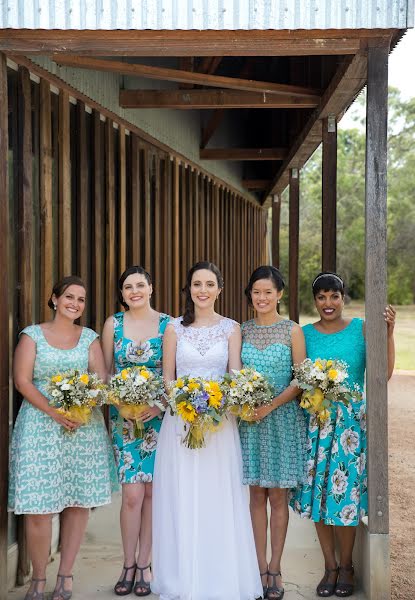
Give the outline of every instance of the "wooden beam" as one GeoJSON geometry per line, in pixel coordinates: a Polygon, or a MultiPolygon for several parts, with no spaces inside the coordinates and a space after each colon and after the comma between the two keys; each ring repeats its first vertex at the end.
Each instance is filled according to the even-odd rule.
{"type": "Polygon", "coordinates": [[[335,115],[331,115],[323,120],[322,129],[322,138],[323,142],[322,155],[322,270],[336,272],[336,256],[337,222],[336,214],[337,208],[337,124],[335,115]]]}
{"type": "Polygon", "coordinates": [[[299,297],[298,290],[299,268],[299,169],[291,169],[290,174],[289,201],[289,318],[294,321],[299,322],[299,297]]]}
{"type": "Polygon", "coordinates": [[[92,157],[93,173],[93,189],[92,206],[93,228],[93,245],[94,251],[91,256],[92,262],[92,294],[91,311],[94,317],[93,322],[93,328],[100,332],[104,324],[105,314],[105,286],[104,282],[105,274],[105,213],[106,209],[105,204],[105,190],[104,192],[105,170],[103,140],[101,121],[99,112],[95,109],[92,114],[93,158],[92,157]]]}
{"type": "MultiPolygon", "coordinates": [[[[9,516],[7,511],[8,493],[8,473],[10,408],[9,395],[9,327],[5,326],[2,331],[2,342],[0,348],[0,486],[0,600],[6,600],[8,596],[7,576],[8,552],[8,520],[9,516]]],[[[8,132],[8,102],[7,69],[6,58],[4,54],[0,53],[0,179],[2,183],[0,187],[0,212],[2,216],[0,223],[0,263],[2,267],[2,285],[3,293],[0,305],[0,317],[3,324],[9,323],[10,316],[9,311],[9,243],[10,239],[9,224],[9,192],[8,185],[9,181],[8,162],[9,143],[8,132]]]]}
{"type": "Polygon", "coordinates": [[[194,56],[281,56],[342,55],[355,54],[361,46],[361,41],[374,35],[378,37],[397,30],[338,29],[324,30],[276,30],[252,31],[244,30],[226,31],[214,30],[198,31],[152,30],[140,31],[138,35],[136,30],[93,31],[89,30],[27,30],[5,29],[0,31],[0,50],[24,54],[48,54],[58,52],[92,56],[194,56]]]}
{"type": "MultiPolygon", "coordinates": [[[[194,57],[181,57],[179,60],[180,70],[191,72],[194,71],[194,57]]],[[[182,83],[179,85],[180,89],[189,89],[193,88],[194,83],[182,83]]]]}
{"type": "Polygon", "coordinates": [[[272,180],[266,179],[245,179],[241,181],[244,188],[250,191],[258,191],[263,190],[270,186],[270,181],[272,180]]]}
{"type": "Polygon", "coordinates": [[[287,149],[283,148],[214,148],[200,149],[200,158],[206,160],[221,160],[244,161],[279,160],[284,160],[287,154],[287,149]]]}
{"type": "Polygon", "coordinates": [[[113,122],[108,118],[105,124],[105,171],[106,205],[106,222],[105,226],[106,232],[106,257],[105,280],[106,299],[105,314],[109,315],[113,313],[118,305],[117,296],[117,274],[116,237],[116,213],[115,182],[114,131],[113,122]]]}
{"type": "Polygon", "coordinates": [[[70,108],[69,95],[66,91],[60,90],[59,97],[59,125],[58,140],[59,144],[58,163],[58,170],[59,174],[58,183],[59,228],[59,278],[72,274],[72,216],[71,193],[71,182],[70,139],[70,108]]]}
{"type": "Polygon", "coordinates": [[[271,259],[272,264],[279,269],[280,263],[280,223],[281,203],[281,199],[280,195],[274,195],[272,206],[272,229],[271,250],[272,254],[271,259]]]}
{"type": "MultiPolygon", "coordinates": [[[[89,291],[90,259],[90,248],[89,237],[90,225],[89,220],[90,212],[88,209],[88,186],[89,182],[88,173],[89,169],[87,151],[87,129],[85,105],[83,102],[78,102],[76,106],[76,116],[77,148],[76,147],[77,159],[76,170],[77,176],[76,180],[77,194],[77,232],[78,236],[77,243],[77,272],[86,285],[89,291]]],[[[89,324],[91,303],[87,302],[81,320],[81,324],[85,326],[89,324]]]]}
{"type": "MultiPolygon", "coordinates": [[[[388,58],[389,46],[368,48],[368,76],[366,130],[366,252],[365,297],[371,301],[367,303],[365,328],[366,348],[366,374],[368,433],[368,484],[369,506],[369,533],[387,534],[389,530],[388,497],[388,413],[387,390],[387,332],[383,314],[387,299],[387,123],[388,83],[388,58]]],[[[380,590],[372,596],[383,600],[390,597],[386,590],[380,590]]],[[[387,572],[382,565],[382,571],[387,572]]]]}
{"type": "Polygon", "coordinates": [[[126,133],[125,128],[122,124],[119,128],[118,145],[119,143],[118,156],[118,241],[118,273],[122,274],[125,270],[127,266],[127,194],[126,181],[127,177],[126,154],[126,133]]]}
{"type": "Polygon", "coordinates": [[[299,96],[314,99],[320,95],[320,90],[304,87],[271,82],[257,81],[192,72],[160,67],[117,61],[66,55],[54,55],[53,58],[57,64],[73,68],[77,68],[108,72],[157,80],[185,83],[197,84],[205,86],[233,89],[241,91],[253,91],[271,94],[284,95],[291,97],[299,96]]]}

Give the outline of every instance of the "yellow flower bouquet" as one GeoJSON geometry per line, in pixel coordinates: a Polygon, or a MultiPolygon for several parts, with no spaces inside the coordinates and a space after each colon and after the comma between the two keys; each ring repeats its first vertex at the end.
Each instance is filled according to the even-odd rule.
{"type": "Polygon", "coordinates": [[[77,370],[67,372],[58,373],[51,377],[48,383],[47,389],[50,396],[50,404],[57,407],[57,411],[72,421],[81,425],[87,424],[91,415],[92,409],[105,403],[106,399],[106,386],[95,373],[81,372],[77,370]]]}
{"type": "Polygon", "coordinates": [[[316,416],[318,424],[321,425],[330,418],[331,410],[335,403],[342,402],[347,405],[353,399],[358,400],[363,396],[356,385],[352,390],[344,383],[347,379],[348,375],[348,365],[344,361],[336,360],[330,360],[317,359],[314,361],[308,358],[301,363],[293,366],[294,378],[291,382],[291,385],[296,386],[303,390],[301,395],[300,406],[310,414],[316,416]]]}
{"type": "Polygon", "coordinates": [[[262,406],[271,404],[273,399],[272,389],[266,378],[260,373],[254,369],[246,367],[238,371],[234,370],[224,376],[224,387],[227,399],[227,406],[230,412],[245,421],[254,422],[253,417],[256,409],[262,406]]]}
{"type": "Polygon", "coordinates": [[[163,412],[165,408],[163,401],[166,397],[164,383],[162,378],[157,374],[143,366],[137,366],[135,367],[125,368],[111,378],[109,384],[109,390],[108,395],[109,403],[116,405],[122,417],[135,422],[134,430],[134,434],[138,439],[144,436],[145,427],[141,418],[148,406],[152,407],[157,406],[163,412]]]}
{"type": "Polygon", "coordinates": [[[221,422],[225,411],[225,397],[219,383],[213,380],[207,380],[197,377],[184,376],[171,383],[168,403],[172,413],[178,415],[183,419],[187,432],[182,444],[191,449],[198,449],[205,446],[205,435],[209,432],[216,432],[221,422]]]}

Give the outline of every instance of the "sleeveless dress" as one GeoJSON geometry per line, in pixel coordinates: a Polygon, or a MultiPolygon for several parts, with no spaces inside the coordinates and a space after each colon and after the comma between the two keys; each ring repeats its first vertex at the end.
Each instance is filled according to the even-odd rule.
{"type": "MultiPolygon", "coordinates": [[[[262,596],[262,592],[248,502],[248,494],[242,483],[242,463],[238,429],[234,417],[229,417],[218,432],[206,435],[206,447],[196,450],[186,448],[181,442],[185,434],[183,420],[166,412],[161,429],[156,457],[153,491],[153,572],[152,592],[160,595],[160,600],[254,600],[262,596]]],[[[177,333],[176,377],[187,375],[220,380],[228,369],[228,339],[238,324],[224,317],[216,326],[202,328],[184,327],[180,317],[170,323],[177,333]]]]}
{"type": "MultiPolygon", "coordinates": [[[[9,496],[8,509],[16,514],[42,514],[59,513],[69,507],[79,507],[90,508],[111,503],[111,493],[118,488],[114,458],[101,410],[94,408],[89,423],[80,427],[74,433],[69,433],[49,416],[24,399],[17,417],[11,443],[9,496]]],[[[33,372],[33,384],[47,398],[46,386],[50,377],[57,373],[75,369],[86,371],[88,367],[89,346],[98,336],[93,330],[84,327],[76,347],[72,349],[59,349],[48,344],[40,325],[32,325],[21,331],[36,342],[36,355],[33,372]]]]}
{"type": "MultiPolygon", "coordinates": [[[[319,429],[315,417],[308,415],[307,481],[304,486],[297,488],[291,501],[291,505],[297,513],[316,522],[321,521],[329,525],[344,526],[357,526],[361,517],[367,513],[366,426],[365,399],[358,401],[353,401],[347,406],[341,403],[331,409],[331,418],[319,429]]],[[[346,383],[352,388],[356,383],[363,392],[366,355],[362,319],[354,318],[343,330],[330,334],[321,333],[311,323],[303,328],[306,341],[307,356],[313,360],[318,358],[344,360],[348,365],[348,378],[346,383]]]]}
{"type": "MultiPolygon", "coordinates": [[[[134,426],[132,422],[121,417],[116,407],[110,405],[110,420],[113,446],[118,470],[118,478],[120,483],[148,483],[153,481],[154,462],[158,436],[160,430],[162,417],[158,416],[145,423],[145,432],[143,438],[136,438],[134,434],[134,426]]],[[[158,335],[145,341],[139,345],[124,336],[124,311],[114,314],[114,363],[115,371],[119,372],[125,368],[142,365],[160,374],[162,366],[162,345],[164,331],[170,319],[168,315],[161,313],[159,319],[158,335]]]]}
{"type": "MultiPolygon", "coordinates": [[[[258,423],[240,422],[239,428],[242,448],[243,466],[243,483],[268,488],[292,488],[305,482],[306,426],[305,417],[297,399],[294,399],[275,409],[258,423]]],[[[242,324],[242,361],[244,366],[253,368],[265,376],[273,387],[273,396],[277,396],[289,386],[292,375],[291,332],[295,322],[288,320],[282,320],[272,325],[260,326],[252,320],[242,324]]]]}

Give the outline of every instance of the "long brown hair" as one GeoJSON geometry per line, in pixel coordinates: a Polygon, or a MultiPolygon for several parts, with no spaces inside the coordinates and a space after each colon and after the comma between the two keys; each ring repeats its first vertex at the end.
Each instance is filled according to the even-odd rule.
{"type": "Polygon", "coordinates": [[[195,318],[194,303],[191,297],[191,290],[190,292],[193,274],[199,270],[210,270],[216,277],[219,289],[222,289],[224,284],[223,277],[218,267],[214,263],[207,261],[201,261],[192,266],[187,275],[185,287],[181,290],[185,293],[185,309],[182,321],[183,326],[189,326],[194,322],[195,318]]]}

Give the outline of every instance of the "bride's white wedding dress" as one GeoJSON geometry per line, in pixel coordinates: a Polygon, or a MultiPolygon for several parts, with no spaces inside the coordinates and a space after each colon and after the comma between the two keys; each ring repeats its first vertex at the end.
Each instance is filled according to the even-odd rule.
{"type": "MultiPolygon", "coordinates": [[[[242,484],[242,464],[239,435],[234,417],[229,417],[218,432],[206,435],[206,447],[196,450],[186,448],[181,442],[185,435],[183,420],[166,412],[158,439],[153,486],[153,592],[160,595],[160,600],[254,600],[262,596],[262,588],[258,568],[249,509],[248,491],[242,484]]],[[[215,379],[220,379],[228,369],[228,338],[238,324],[224,317],[216,326],[199,328],[183,326],[179,317],[169,324],[175,328],[177,338],[176,377],[187,375],[215,379]]]]}

